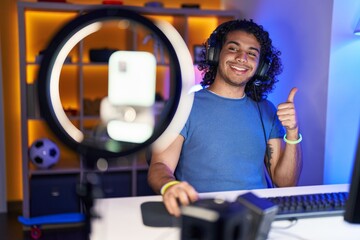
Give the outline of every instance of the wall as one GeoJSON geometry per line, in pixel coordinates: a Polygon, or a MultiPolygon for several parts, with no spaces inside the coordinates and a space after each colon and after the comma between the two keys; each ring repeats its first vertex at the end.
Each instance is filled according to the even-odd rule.
{"type": "Polygon", "coordinates": [[[334,6],[332,26],[331,45],[330,70],[328,93],[327,120],[325,157],[325,168],[324,183],[337,183],[348,182],[351,175],[356,143],[358,137],[360,120],[360,109],[359,105],[360,99],[360,78],[360,37],[353,34],[355,28],[357,23],[360,19],[360,1],[356,0],[350,0],[346,1],[338,0],[334,0],[334,6]]]}
{"type": "Polygon", "coordinates": [[[295,97],[295,103],[298,114],[298,118],[300,125],[300,130],[304,139],[302,143],[304,164],[300,180],[300,185],[314,185],[323,183],[324,156],[326,121],[328,74],[330,47],[332,8],[333,0],[324,1],[302,0],[303,1],[287,0],[223,0],[224,6],[239,9],[245,18],[250,18],[262,25],[268,30],[275,46],[282,51],[282,58],[284,66],[284,70],[274,91],[268,98],[276,104],[286,101],[290,89],[294,86],[298,87],[299,91],[295,97]]]}
{"type": "MultiPolygon", "coordinates": [[[[0,213],[5,212],[7,211],[6,196],[6,173],[5,152],[5,143],[4,128],[3,99],[3,89],[2,68],[2,61],[0,57],[0,212],[0,213]]],[[[0,55],[1,57],[1,44],[0,46],[0,55]]],[[[0,36],[0,41],[1,39],[1,34],[0,36]]]]}
{"type": "Polygon", "coordinates": [[[18,200],[22,198],[22,179],[20,137],[21,139],[20,126],[20,92],[18,52],[18,45],[16,5],[17,0],[2,0],[0,3],[0,21],[1,43],[3,70],[2,68],[3,80],[4,120],[5,129],[6,155],[6,159],[7,199],[11,201],[14,200],[18,200]]]}
{"type": "Polygon", "coordinates": [[[339,0],[316,1],[308,0],[299,1],[291,0],[223,0],[224,7],[238,8],[246,18],[252,18],[265,26],[269,31],[273,38],[275,45],[282,50],[285,69],[277,88],[270,98],[276,103],[282,101],[293,84],[300,88],[295,100],[303,135],[304,165],[300,185],[348,183],[351,175],[356,143],[359,131],[360,117],[360,109],[358,105],[360,98],[359,92],[360,86],[359,76],[360,72],[360,37],[353,34],[356,25],[360,18],[360,2],[356,0],[343,1],[339,0]]]}

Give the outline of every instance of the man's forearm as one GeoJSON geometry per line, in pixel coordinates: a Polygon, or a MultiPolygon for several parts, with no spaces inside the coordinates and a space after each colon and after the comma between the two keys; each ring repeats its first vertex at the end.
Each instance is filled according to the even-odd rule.
{"type": "Polygon", "coordinates": [[[286,144],[283,156],[281,161],[283,165],[282,168],[282,176],[280,180],[280,184],[284,186],[296,186],[298,182],[302,168],[302,151],[301,144],[291,145],[293,144],[286,144]]]}
{"type": "Polygon", "coordinates": [[[175,178],[171,170],[164,164],[160,162],[156,162],[151,164],[148,171],[148,183],[155,193],[160,194],[161,189],[167,182],[175,180],[175,178]]]}
{"type": "MultiPolygon", "coordinates": [[[[298,182],[302,168],[302,151],[301,142],[295,144],[293,143],[285,143],[284,150],[282,156],[280,156],[279,164],[277,166],[275,170],[274,176],[276,184],[280,187],[295,186],[298,182]]],[[[291,142],[299,139],[298,130],[297,132],[287,135],[287,139],[291,142]]]]}

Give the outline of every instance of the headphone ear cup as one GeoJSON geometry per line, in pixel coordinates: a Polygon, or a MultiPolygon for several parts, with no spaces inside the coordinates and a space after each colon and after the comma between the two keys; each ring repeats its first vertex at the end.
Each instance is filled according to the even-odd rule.
{"type": "Polygon", "coordinates": [[[212,65],[217,65],[219,60],[220,47],[216,40],[216,32],[215,32],[210,35],[210,36],[207,43],[206,56],[206,60],[207,64],[212,65]]]}
{"type": "Polygon", "coordinates": [[[271,64],[271,60],[268,58],[264,58],[266,59],[261,60],[258,68],[255,74],[256,81],[255,79],[254,84],[258,86],[261,85],[262,82],[266,80],[267,73],[270,68],[271,64]]]}
{"type": "Polygon", "coordinates": [[[257,70],[256,74],[257,78],[258,78],[262,79],[266,77],[268,71],[271,65],[271,61],[270,60],[266,58],[267,59],[263,59],[260,64],[257,70]]]}

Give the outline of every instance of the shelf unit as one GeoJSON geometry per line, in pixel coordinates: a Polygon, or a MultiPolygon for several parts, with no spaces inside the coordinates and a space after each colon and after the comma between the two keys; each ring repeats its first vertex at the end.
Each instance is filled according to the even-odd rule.
{"type": "MultiPolygon", "coordinates": [[[[23,174],[23,213],[25,217],[71,211],[81,211],[79,200],[75,197],[75,187],[85,170],[79,155],[57,139],[40,116],[37,104],[36,83],[37,72],[39,67],[38,53],[45,49],[52,36],[66,23],[78,15],[87,10],[99,8],[104,5],[92,5],[38,2],[18,2],[21,97],[21,115],[23,174]],[[28,156],[28,149],[33,141],[42,137],[46,137],[52,140],[59,146],[61,154],[59,162],[53,167],[49,169],[37,169],[31,162],[28,156]],[[64,205],[64,197],[68,198],[68,209],[57,206],[64,205]]],[[[91,47],[114,47],[109,40],[105,38],[90,39],[79,48],[76,48],[70,52],[71,62],[64,64],[62,74],[67,81],[60,85],[60,93],[67,93],[61,96],[64,109],[75,112],[74,116],[69,118],[84,130],[89,124],[90,128],[100,120],[96,111],[97,101],[106,95],[107,85],[95,80],[99,78],[107,78],[107,64],[90,62],[88,52],[91,47]],[[82,100],[89,96],[87,101],[82,100]]],[[[126,6],[115,6],[135,11],[151,19],[160,19],[170,22],[182,36],[192,55],[194,46],[202,44],[217,25],[225,21],[239,17],[239,12],[233,11],[190,9],[178,9],[126,6]]],[[[148,168],[144,150],[132,156],[123,157],[116,160],[103,175],[103,189],[106,197],[132,196],[152,194],[146,182],[147,168],[148,168]]],[[[165,74],[167,65],[158,65],[157,74],[165,74]]],[[[156,90],[163,91],[160,83],[156,90]]],[[[162,92],[166,100],[166,92],[162,92]]],[[[135,40],[130,38],[127,42],[135,40]]]]}

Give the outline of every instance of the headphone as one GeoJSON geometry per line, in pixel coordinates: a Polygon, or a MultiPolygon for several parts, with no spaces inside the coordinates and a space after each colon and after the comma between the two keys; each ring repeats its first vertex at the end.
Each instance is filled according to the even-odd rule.
{"type": "MultiPolygon", "coordinates": [[[[219,41],[217,41],[217,37],[218,27],[210,36],[206,44],[206,63],[213,66],[218,64],[221,47],[219,43],[219,41]]],[[[266,78],[267,73],[270,68],[272,60],[268,57],[262,57],[259,62],[259,65],[254,75],[255,79],[254,84],[259,87],[262,83],[267,83],[267,76],[266,78]]]]}

